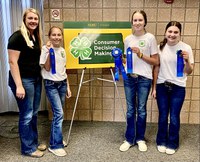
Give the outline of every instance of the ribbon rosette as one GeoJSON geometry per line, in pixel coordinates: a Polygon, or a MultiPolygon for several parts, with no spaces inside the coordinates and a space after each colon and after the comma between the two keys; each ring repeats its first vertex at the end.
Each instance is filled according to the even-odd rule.
{"type": "Polygon", "coordinates": [[[112,51],[112,55],[114,59],[115,63],[115,76],[114,74],[115,78],[115,81],[119,81],[119,71],[121,71],[123,78],[124,79],[125,79],[126,81],[127,77],[124,67],[122,63],[122,50],[118,48],[114,48],[112,51]]]}
{"type": "Polygon", "coordinates": [[[51,70],[52,74],[56,74],[56,67],[55,56],[54,49],[52,48],[49,49],[50,58],[51,70]]]}

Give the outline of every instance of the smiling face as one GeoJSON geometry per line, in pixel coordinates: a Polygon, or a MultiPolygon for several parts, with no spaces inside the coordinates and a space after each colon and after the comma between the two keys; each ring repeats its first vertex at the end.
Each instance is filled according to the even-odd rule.
{"type": "Polygon", "coordinates": [[[180,31],[178,27],[176,26],[171,26],[166,30],[165,37],[167,40],[167,44],[172,45],[174,45],[178,43],[180,39],[180,31]]]}
{"type": "Polygon", "coordinates": [[[52,28],[51,29],[49,33],[49,40],[50,40],[53,47],[60,47],[61,46],[62,36],[62,32],[60,28],[54,27],[52,28]]]}
{"type": "Polygon", "coordinates": [[[27,28],[30,32],[32,32],[38,27],[39,21],[38,15],[32,12],[30,12],[26,14],[25,18],[25,22],[24,22],[27,28]]]}
{"type": "Polygon", "coordinates": [[[133,15],[132,20],[132,24],[134,32],[134,33],[143,32],[144,30],[145,22],[144,17],[141,13],[137,12],[133,15]]]}

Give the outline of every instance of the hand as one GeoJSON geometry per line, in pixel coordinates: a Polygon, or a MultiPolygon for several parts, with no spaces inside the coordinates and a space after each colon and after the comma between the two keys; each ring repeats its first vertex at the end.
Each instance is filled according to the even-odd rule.
{"type": "Polygon", "coordinates": [[[47,41],[46,45],[47,49],[49,49],[53,47],[51,41],[47,41]]]}
{"type": "Polygon", "coordinates": [[[70,98],[72,96],[71,91],[68,87],[67,91],[66,98],[70,98]]]}
{"type": "Polygon", "coordinates": [[[17,87],[16,92],[16,97],[20,99],[24,99],[25,97],[25,91],[22,85],[21,87],[17,87]]]}
{"type": "Polygon", "coordinates": [[[185,51],[181,51],[183,52],[181,53],[183,58],[185,61],[186,62],[188,62],[189,58],[189,54],[185,51]]]}
{"type": "Polygon", "coordinates": [[[156,89],[152,90],[151,94],[154,99],[156,99],[156,90],[154,90],[156,89]]]}
{"type": "Polygon", "coordinates": [[[140,49],[137,47],[131,47],[133,53],[136,53],[139,58],[140,58],[140,49]]]}

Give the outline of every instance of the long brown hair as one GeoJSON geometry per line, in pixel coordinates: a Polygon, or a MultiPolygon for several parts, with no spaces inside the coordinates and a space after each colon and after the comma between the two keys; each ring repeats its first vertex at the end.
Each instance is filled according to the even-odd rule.
{"type": "MultiPolygon", "coordinates": [[[[180,22],[175,21],[171,21],[166,25],[165,32],[166,34],[167,29],[172,26],[175,26],[179,28],[181,34],[182,27],[180,23],[180,22]]],[[[167,42],[167,40],[164,35],[164,39],[160,42],[160,50],[162,51],[167,42]]]]}

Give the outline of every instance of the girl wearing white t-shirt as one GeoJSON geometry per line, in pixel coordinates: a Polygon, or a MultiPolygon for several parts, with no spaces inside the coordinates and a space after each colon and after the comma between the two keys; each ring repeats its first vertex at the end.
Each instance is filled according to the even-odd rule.
{"type": "Polygon", "coordinates": [[[61,42],[63,37],[62,30],[57,27],[53,27],[49,29],[49,34],[50,46],[46,45],[42,47],[42,52],[40,58],[40,64],[42,67],[42,71],[41,71],[47,96],[51,105],[52,110],[53,114],[53,118],[51,128],[50,142],[49,151],[58,156],[64,156],[66,155],[66,151],[64,150],[63,139],[62,131],[63,113],[63,108],[65,103],[65,99],[67,96],[67,98],[71,97],[71,93],[67,76],[66,71],[66,54],[64,48],[61,47],[61,42]],[[52,64],[50,54],[54,53],[55,57],[55,64],[52,64]]]}
{"type": "Polygon", "coordinates": [[[192,73],[194,61],[193,56],[192,50],[190,46],[180,40],[181,30],[181,24],[176,21],[172,21],[167,24],[165,31],[165,36],[164,40],[160,43],[159,48],[160,66],[154,67],[154,73],[153,90],[152,95],[157,99],[157,103],[159,111],[158,127],[157,138],[156,137],[157,148],[159,152],[170,154],[174,154],[179,146],[179,141],[180,119],[180,114],[182,106],[184,101],[185,95],[185,89],[186,85],[187,75],[192,73]],[[181,76],[177,75],[177,57],[178,53],[182,58],[183,62],[183,70],[181,76]],[[170,116],[169,127],[168,126],[168,116],[170,116]]]}
{"type": "MultiPolygon", "coordinates": [[[[147,17],[145,11],[136,11],[132,14],[131,23],[133,29],[133,33],[125,38],[124,43],[125,56],[127,56],[126,50],[131,48],[133,54],[132,56],[132,60],[127,57],[127,61],[131,61],[133,66],[132,67],[131,72],[127,74],[127,78],[124,82],[124,87],[126,99],[127,107],[127,111],[126,118],[127,125],[125,135],[125,139],[124,143],[120,146],[119,151],[126,151],[133,145],[137,144],[139,151],[147,151],[147,146],[145,141],[146,119],[147,116],[146,109],[147,102],[152,82],[152,69],[151,65],[157,65],[159,64],[157,43],[154,35],[145,31],[145,27],[147,23],[147,17]]],[[[126,70],[128,67],[126,64],[126,70]]]]}

